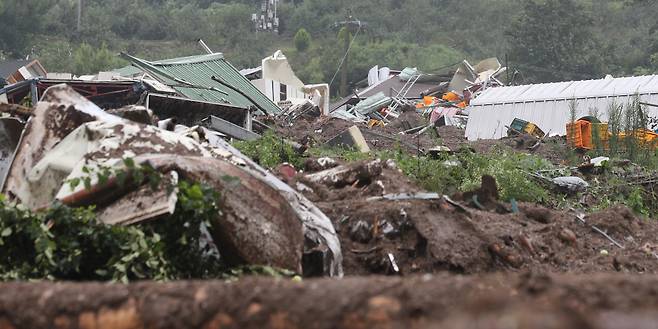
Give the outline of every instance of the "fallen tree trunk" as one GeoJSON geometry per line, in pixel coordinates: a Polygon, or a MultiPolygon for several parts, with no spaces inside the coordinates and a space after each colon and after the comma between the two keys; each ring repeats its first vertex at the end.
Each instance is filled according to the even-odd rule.
{"type": "Polygon", "coordinates": [[[576,275],[536,275],[508,273],[468,277],[445,275],[404,278],[380,277],[312,280],[298,283],[287,280],[261,279],[243,279],[233,283],[213,282],[140,283],[127,285],[92,283],[9,283],[0,285],[0,329],[35,328],[128,329],[159,328],[349,328],[508,328],[652,328],[658,320],[658,314],[654,311],[658,303],[658,276],[618,274],[576,275]]]}

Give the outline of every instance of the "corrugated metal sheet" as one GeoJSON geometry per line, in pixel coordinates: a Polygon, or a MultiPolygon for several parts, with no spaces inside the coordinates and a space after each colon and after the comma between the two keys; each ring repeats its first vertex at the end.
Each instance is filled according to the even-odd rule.
{"type": "MultiPolygon", "coordinates": [[[[486,139],[497,139],[506,135],[507,127],[515,117],[535,123],[544,131],[553,135],[566,135],[566,124],[570,119],[570,105],[575,99],[577,106],[577,117],[587,116],[592,112],[597,112],[600,119],[607,120],[608,116],[608,110],[612,104],[625,105],[631,103],[635,95],[639,96],[642,102],[658,103],[658,75],[616,78],[608,78],[597,80],[575,81],[529,85],[491,88],[471,102],[469,107],[470,113],[466,131],[466,135],[469,140],[486,139]]],[[[658,108],[648,107],[650,116],[658,116],[658,108]]]]}
{"type": "Polygon", "coordinates": [[[279,107],[270,100],[243,76],[239,72],[236,68],[226,61],[221,53],[211,54],[164,60],[152,62],[129,56],[135,65],[158,78],[164,83],[172,87],[184,96],[194,100],[228,104],[246,108],[255,104],[248,98],[218,82],[212,79],[213,76],[219,78],[227,84],[247,95],[256,103],[270,113],[280,113],[279,107]]]}

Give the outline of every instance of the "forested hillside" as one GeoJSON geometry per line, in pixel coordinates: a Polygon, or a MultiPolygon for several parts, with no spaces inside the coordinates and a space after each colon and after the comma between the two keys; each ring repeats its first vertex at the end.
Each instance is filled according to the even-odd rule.
{"type": "Polygon", "coordinates": [[[68,71],[80,74],[119,67],[126,64],[115,55],[122,51],[152,59],[157,59],[202,53],[195,39],[202,38],[215,51],[223,52],[236,67],[258,66],[261,58],[280,48],[290,57],[298,74],[309,83],[331,80],[343,55],[346,33],[339,33],[333,22],[345,20],[347,15],[367,23],[365,28],[350,31],[355,40],[349,58],[349,81],[361,80],[369,67],[377,64],[400,68],[414,65],[425,71],[435,71],[466,58],[473,61],[493,56],[508,60],[517,83],[596,78],[606,74],[623,75],[654,73],[658,68],[658,21],[654,18],[658,12],[658,2],[647,0],[308,0],[284,1],[278,8],[281,24],[279,34],[254,32],[251,16],[260,6],[259,0],[84,0],[80,30],[77,26],[77,0],[0,0],[0,57],[9,58],[30,56],[40,58],[49,71],[68,71]],[[305,29],[311,38],[292,42],[300,29],[305,29]]]}

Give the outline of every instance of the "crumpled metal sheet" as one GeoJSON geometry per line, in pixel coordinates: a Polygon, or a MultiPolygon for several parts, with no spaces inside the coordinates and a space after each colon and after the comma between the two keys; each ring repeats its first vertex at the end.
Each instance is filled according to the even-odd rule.
{"type": "MultiPolygon", "coordinates": [[[[252,264],[272,265],[293,270],[300,270],[302,250],[323,249],[323,274],[342,276],[342,256],[338,238],[330,220],[308,200],[224,141],[214,141],[213,146],[200,144],[192,139],[155,127],[133,123],[105,113],[65,86],[56,86],[47,91],[29,123],[12,168],[10,180],[5,188],[18,201],[33,209],[46,206],[56,198],[63,200],[80,191],[81,186],[73,188],[66,181],[85,176],[83,167],[92,168],[102,166],[121,167],[123,157],[148,157],[154,162],[154,156],[167,157],[168,161],[158,163],[164,172],[171,172],[166,168],[178,168],[181,174],[211,185],[218,189],[222,197],[219,203],[225,206],[218,222],[219,231],[214,232],[228,256],[252,264]]],[[[103,194],[98,197],[115,197],[103,194]]],[[[132,222],[127,216],[125,222],[132,222]]]]}
{"type": "Polygon", "coordinates": [[[43,177],[44,181],[32,184],[27,181],[28,172],[56,145],[65,137],[83,123],[101,119],[107,122],[121,122],[120,118],[107,114],[95,105],[66,85],[60,84],[49,88],[35,108],[33,115],[28,121],[17,149],[16,155],[9,170],[2,192],[11,199],[19,201],[32,209],[44,205],[39,197],[38,191],[32,191],[31,188],[37,188],[41,185],[51,185],[58,184],[65,177],[43,177]],[[34,200],[29,196],[37,196],[34,200]]]}
{"type": "Polygon", "coordinates": [[[178,194],[179,190],[177,186],[179,177],[177,172],[172,171],[165,175],[164,186],[171,186],[175,188],[162,188],[154,190],[149,184],[145,184],[123,196],[106,207],[102,208],[97,212],[98,220],[109,225],[128,225],[138,223],[144,221],[157,219],[163,216],[174,214],[178,200],[178,194]]]}
{"type": "Polygon", "coordinates": [[[15,118],[0,118],[0,187],[3,186],[6,177],[12,162],[24,128],[24,124],[22,121],[15,118]]]}

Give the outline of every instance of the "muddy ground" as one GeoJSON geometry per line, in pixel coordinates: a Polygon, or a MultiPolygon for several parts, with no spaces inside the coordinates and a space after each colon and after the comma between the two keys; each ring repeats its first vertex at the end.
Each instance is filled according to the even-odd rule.
{"type": "MultiPolygon", "coordinates": [[[[401,125],[400,121],[397,121],[385,127],[376,126],[369,129],[366,125],[357,125],[360,129],[364,137],[371,149],[378,151],[394,150],[398,148],[405,150],[411,154],[417,154],[419,149],[422,151],[440,145],[435,134],[430,133],[426,133],[419,136],[415,135],[402,135],[398,133],[405,130],[401,125]]],[[[305,145],[320,146],[355,124],[351,122],[340,119],[332,118],[304,118],[296,120],[293,126],[279,121],[275,126],[275,132],[280,135],[305,145]]],[[[416,127],[422,125],[422,122],[417,115],[403,114],[403,121],[412,122],[410,127],[416,127]]]]}
{"type": "MultiPolygon", "coordinates": [[[[657,273],[658,261],[655,253],[658,225],[637,219],[624,208],[615,209],[589,216],[587,220],[601,228],[623,245],[624,249],[614,245],[602,235],[593,231],[591,227],[577,222],[572,214],[541,209],[531,206],[522,207],[522,213],[505,215],[473,210],[469,216],[442,202],[420,201],[391,202],[381,201],[372,203],[355,202],[349,205],[360,209],[352,212],[350,218],[336,224],[342,239],[345,256],[346,275],[391,274],[392,263],[387,259],[388,253],[392,254],[402,274],[447,272],[459,274],[485,273],[502,271],[515,272],[522,270],[580,273],[613,272],[638,273],[657,273]],[[357,221],[366,221],[373,229],[371,240],[355,239],[351,231],[357,221]],[[381,232],[389,223],[396,229],[392,235],[381,232]],[[543,222],[545,216],[550,219],[548,223],[543,222]]],[[[347,205],[319,205],[326,212],[332,214],[344,209],[347,205]]]]}
{"type": "MultiPolygon", "coordinates": [[[[0,286],[0,329],[53,327],[58,328],[468,328],[656,328],[658,299],[658,222],[637,217],[627,208],[620,206],[583,217],[573,211],[550,209],[532,204],[513,205],[498,201],[486,182],[480,190],[451,196],[432,196],[428,199],[386,200],[381,195],[424,192],[397,169],[395,163],[383,160],[372,170],[370,160],[359,163],[337,163],[326,168],[314,168],[312,158],[307,168],[293,176],[278,171],[279,176],[317,205],[332,220],[339,236],[343,253],[344,279],[306,278],[300,283],[289,279],[248,278],[233,282],[182,282],[159,284],[145,282],[128,285],[45,283],[30,284],[10,283],[0,286]],[[315,180],[311,176],[338,165],[354,170],[353,174],[340,176],[343,182],[315,180]]],[[[454,150],[466,147],[483,154],[502,149],[535,154],[557,164],[565,163],[566,145],[564,138],[548,138],[537,149],[528,149],[537,141],[529,138],[509,138],[497,141],[467,142],[463,131],[452,127],[442,127],[418,137],[396,134],[401,130],[422,125],[423,121],[404,113],[401,119],[386,127],[360,128],[374,150],[389,150],[400,145],[412,154],[442,144],[454,150]]],[[[299,119],[294,126],[276,123],[276,133],[303,144],[321,145],[354,124],[342,120],[326,119],[299,119]]]]}
{"type": "Polygon", "coordinates": [[[658,276],[620,274],[566,275],[527,273],[518,274],[504,273],[468,276],[446,274],[405,277],[356,277],[339,280],[321,279],[302,281],[247,278],[237,282],[179,282],[162,284],[140,283],[128,285],[49,283],[5,283],[0,292],[0,328],[105,328],[124,329],[155,328],[318,328],[364,329],[369,328],[542,328],[546,329],[591,328],[655,328],[658,321],[658,276]]]}
{"type": "Polygon", "coordinates": [[[358,184],[341,187],[329,187],[309,182],[301,173],[293,185],[300,181],[306,188],[300,190],[331,218],[340,237],[344,255],[345,272],[347,276],[378,274],[410,274],[448,272],[456,274],[474,274],[478,273],[532,271],[568,273],[622,272],[627,273],[658,273],[658,222],[637,217],[627,208],[620,206],[586,216],[581,220],[575,212],[550,209],[532,204],[520,204],[516,213],[511,204],[493,201],[486,205],[474,203],[462,195],[453,196],[456,206],[442,199],[393,201],[372,199],[387,194],[422,192],[396,169],[384,168],[380,174],[358,184]]]}
{"type": "MultiPolygon", "coordinates": [[[[413,112],[403,112],[399,119],[384,127],[376,126],[369,128],[365,125],[357,124],[370,147],[376,151],[394,150],[400,148],[413,155],[427,151],[438,146],[445,146],[454,151],[466,148],[484,154],[502,150],[507,150],[537,155],[550,161],[555,164],[565,164],[568,151],[565,137],[546,137],[538,147],[532,148],[538,140],[528,136],[516,137],[512,138],[508,137],[498,140],[491,140],[467,141],[464,130],[451,126],[432,128],[421,134],[399,134],[411,127],[419,127],[427,124],[425,120],[413,112]]],[[[304,145],[320,146],[355,124],[341,119],[331,118],[300,118],[292,125],[281,121],[273,124],[276,133],[304,145]]]]}

